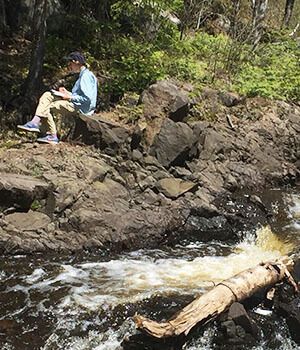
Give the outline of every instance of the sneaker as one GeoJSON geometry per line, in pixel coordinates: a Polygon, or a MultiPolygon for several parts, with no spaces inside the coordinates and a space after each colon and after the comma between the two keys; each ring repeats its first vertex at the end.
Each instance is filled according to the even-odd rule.
{"type": "Polygon", "coordinates": [[[49,134],[44,137],[39,138],[38,137],[37,142],[45,143],[54,144],[58,144],[59,141],[58,138],[49,134]]]}
{"type": "Polygon", "coordinates": [[[17,125],[17,128],[22,130],[31,132],[35,132],[39,133],[40,131],[39,126],[31,122],[27,122],[26,124],[22,125],[17,125]]]}

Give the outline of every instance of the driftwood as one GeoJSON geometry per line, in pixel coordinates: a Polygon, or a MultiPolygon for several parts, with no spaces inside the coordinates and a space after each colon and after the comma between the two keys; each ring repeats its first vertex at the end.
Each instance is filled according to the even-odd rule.
{"type": "Polygon", "coordinates": [[[293,267],[293,260],[287,257],[283,257],[275,261],[263,263],[255,267],[244,271],[218,284],[211,290],[197,298],[169,320],[161,323],[148,319],[140,315],[134,316],[134,320],[138,329],[140,329],[157,338],[162,338],[178,336],[182,334],[187,335],[193,327],[197,324],[203,325],[213,319],[224,311],[234,302],[241,301],[249,297],[261,289],[266,287],[271,286],[280,281],[286,276],[290,276],[289,272],[293,267]]]}

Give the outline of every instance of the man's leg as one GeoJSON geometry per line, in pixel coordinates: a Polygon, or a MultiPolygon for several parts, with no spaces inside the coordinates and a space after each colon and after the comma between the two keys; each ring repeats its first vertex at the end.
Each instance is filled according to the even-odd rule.
{"type": "Polygon", "coordinates": [[[39,101],[35,114],[35,115],[32,120],[28,122],[24,125],[19,125],[17,126],[19,129],[27,131],[40,132],[40,131],[39,127],[41,118],[40,117],[48,118],[49,116],[51,119],[50,107],[51,105],[57,98],[49,92],[45,92],[40,98],[39,101]]]}
{"type": "Polygon", "coordinates": [[[57,133],[57,129],[54,121],[53,114],[58,115],[56,116],[62,117],[76,115],[77,113],[74,107],[73,103],[70,102],[66,100],[59,99],[52,102],[49,106],[49,111],[47,117],[44,112],[46,111],[37,110],[41,118],[42,122],[46,124],[46,128],[49,132],[48,133],[45,137],[41,138],[38,139],[39,142],[54,143],[58,143],[57,133]],[[43,116],[41,112],[43,112],[43,116]]]}

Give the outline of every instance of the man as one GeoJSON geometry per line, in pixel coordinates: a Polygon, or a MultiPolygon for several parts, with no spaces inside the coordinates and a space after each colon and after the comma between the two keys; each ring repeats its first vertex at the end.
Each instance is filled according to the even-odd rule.
{"type": "Polygon", "coordinates": [[[44,125],[47,132],[46,136],[38,138],[37,141],[46,143],[55,144],[59,142],[57,135],[57,130],[52,113],[59,114],[62,116],[75,116],[78,112],[87,115],[93,114],[96,106],[97,94],[97,80],[94,74],[87,68],[84,56],[79,52],[71,52],[67,58],[68,62],[68,67],[70,71],[79,73],[79,77],[70,92],[63,87],[60,87],[58,91],[53,90],[44,93],[41,97],[34,116],[32,120],[23,125],[17,125],[19,129],[31,132],[40,132],[40,124],[44,125]]]}

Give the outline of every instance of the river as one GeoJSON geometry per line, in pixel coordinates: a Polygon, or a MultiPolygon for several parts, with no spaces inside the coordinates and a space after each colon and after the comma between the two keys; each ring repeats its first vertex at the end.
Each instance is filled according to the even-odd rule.
{"type": "MultiPolygon", "coordinates": [[[[287,191],[282,194],[286,204],[283,212],[278,213],[278,219],[272,231],[268,226],[255,228],[251,231],[245,232],[240,242],[228,243],[214,241],[207,243],[196,241],[184,241],[173,247],[163,247],[153,250],[140,250],[109,257],[100,253],[47,256],[43,254],[32,256],[19,255],[2,258],[0,265],[0,346],[2,350],[58,350],[120,350],[122,339],[136,332],[132,317],[136,312],[153,318],[164,319],[168,318],[194,298],[209,289],[216,283],[263,261],[273,259],[293,251],[300,244],[300,193],[287,191]]],[[[267,343],[263,337],[259,346],[252,349],[300,349],[290,338],[286,326],[282,320],[274,319],[277,329],[275,342],[267,343]]],[[[214,343],[215,327],[211,325],[185,346],[185,350],[219,349],[218,345],[214,343]]]]}

